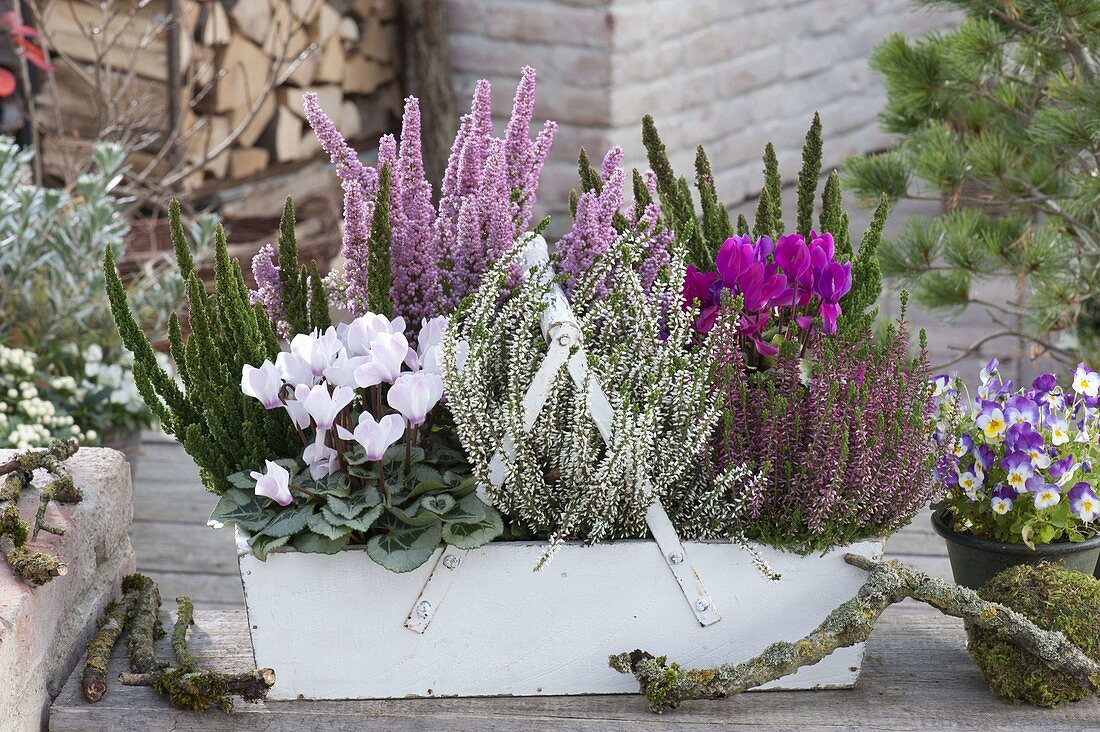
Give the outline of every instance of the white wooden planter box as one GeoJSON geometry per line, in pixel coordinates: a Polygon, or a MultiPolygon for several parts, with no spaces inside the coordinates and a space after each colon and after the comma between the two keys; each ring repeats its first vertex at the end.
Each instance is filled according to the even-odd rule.
{"type": "MultiPolygon", "coordinates": [[[[752,658],[774,641],[797,641],[816,627],[833,608],[854,596],[867,575],[843,562],[846,551],[880,559],[882,541],[864,541],[826,554],[803,557],[762,547],[761,552],[783,579],[774,583],[760,577],[745,551],[729,543],[685,542],[685,547],[724,619],[701,628],[653,541],[638,540],[588,546],[564,545],[543,571],[531,571],[546,545],[538,542],[495,542],[468,554],[425,634],[414,633],[403,625],[439,555],[411,573],[394,574],[373,563],[362,549],[350,548],[331,556],[277,550],[263,563],[253,556],[242,534],[237,533],[238,553],[256,665],[275,669],[278,679],[269,696],[274,699],[353,699],[434,696],[551,695],[638,693],[635,680],[608,667],[608,655],[640,648],[664,655],[689,667],[705,667],[752,658]]],[[[863,644],[835,652],[821,662],[761,688],[770,689],[850,688],[859,677],[863,644]]]]}

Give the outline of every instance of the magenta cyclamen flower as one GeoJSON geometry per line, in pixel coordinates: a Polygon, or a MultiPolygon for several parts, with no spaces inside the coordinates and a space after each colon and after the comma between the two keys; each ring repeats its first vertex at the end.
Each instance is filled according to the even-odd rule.
{"type": "Polygon", "coordinates": [[[722,299],[723,289],[743,299],[743,314],[740,320],[740,333],[749,337],[760,355],[773,356],[778,350],[770,341],[772,332],[790,334],[788,324],[793,323],[803,331],[811,331],[814,314],[822,318],[822,334],[836,333],[838,319],[842,311],[840,300],[852,289],[851,263],[838,263],[834,260],[835,246],[831,235],[811,233],[809,242],[800,234],[786,234],[774,242],[767,236],[754,242],[749,236],[731,237],[725,241],[716,256],[717,280],[706,295],[698,294],[699,272],[689,275],[695,282],[685,285],[685,307],[697,302],[700,308],[697,330],[703,334],[713,327],[722,299]]]}

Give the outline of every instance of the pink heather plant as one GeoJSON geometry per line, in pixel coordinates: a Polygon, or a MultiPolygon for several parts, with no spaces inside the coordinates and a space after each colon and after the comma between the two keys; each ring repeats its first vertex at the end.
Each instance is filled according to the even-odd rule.
{"type": "Polygon", "coordinates": [[[750,537],[803,552],[817,551],[869,537],[885,536],[905,525],[922,508],[939,495],[930,471],[940,452],[927,426],[935,408],[928,383],[929,367],[923,344],[916,360],[907,355],[908,330],[904,320],[891,329],[885,345],[876,345],[870,330],[858,335],[841,334],[814,342],[806,360],[782,351],[773,367],[763,373],[745,367],[746,354],[736,334],[736,324],[723,317],[715,328],[725,332],[725,348],[720,349],[716,395],[724,399],[725,411],[715,444],[718,466],[745,463],[765,467],[766,487],[751,501],[750,537]]]}
{"type": "MultiPolygon", "coordinates": [[[[669,249],[675,233],[661,225],[661,210],[655,201],[656,177],[651,170],[639,175],[635,170],[635,200],[624,215],[620,210],[624,200],[625,172],[622,166],[623,152],[622,147],[613,147],[604,157],[598,179],[598,187],[585,189],[577,196],[572,228],[560,240],[557,246],[560,272],[566,276],[565,288],[568,295],[574,295],[579,278],[590,269],[597,258],[606,254],[623,233],[630,232],[646,241],[642,260],[637,266],[645,292],[649,292],[659,273],[670,261],[669,249]]],[[[605,295],[608,289],[606,282],[595,289],[596,296],[605,295]]],[[[582,181],[586,178],[582,158],[582,181]]]]}
{"type": "Polygon", "coordinates": [[[257,285],[257,289],[249,291],[249,300],[252,305],[260,304],[264,309],[280,337],[287,338],[291,335],[289,323],[286,321],[282,296],[282,285],[275,247],[269,243],[263,245],[252,259],[252,272],[257,285]]]}
{"type": "Polygon", "coordinates": [[[388,165],[392,173],[389,206],[391,298],[394,313],[413,325],[456,306],[466,296],[475,291],[485,270],[529,227],[540,175],[558,126],[549,120],[533,141],[529,131],[534,112],[535,70],[524,66],[504,139],[493,137],[491,90],[488,81],[477,82],[470,112],[462,118],[441,183],[438,209],[432,204],[432,185],[426,178],[421,149],[421,119],[418,99],[406,99],[399,144],[390,134],[380,138],[377,166],[364,166],[311,94],[305,96],[306,117],[335,165],[345,191],[344,269],[330,275],[328,282],[333,304],[361,316],[367,309],[370,221],[375,210],[381,169],[388,165]]]}

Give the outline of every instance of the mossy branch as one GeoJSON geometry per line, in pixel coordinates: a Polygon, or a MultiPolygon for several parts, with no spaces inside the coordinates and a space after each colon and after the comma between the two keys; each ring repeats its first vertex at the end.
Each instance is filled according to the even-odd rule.
{"type": "Polygon", "coordinates": [[[194,605],[189,597],[177,596],[178,612],[171,639],[176,665],[172,666],[157,659],[154,644],[164,633],[159,620],[160,595],[156,583],[145,575],[133,574],[124,578],[122,600],[107,605],[97,633],[88,647],[82,681],[83,694],[90,703],[100,701],[107,689],[106,680],[112,649],[122,634],[126,632],[131,672],[119,674],[119,682],[125,685],[151,686],[157,693],[167,697],[175,707],[186,710],[202,711],[218,707],[229,713],[233,707],[232,696],[239,696],[249,701],[263,700],[277,677],[272,669],[253,669],[236,673],[226,673],[200,668],[187,647],[187,631],[194,623],[194,605]]]}
{"type": "Polygon", "coordinates": [[[891,605],[908,598],[927,603],[947,615],[962,618],[1024,649],[1051,668],[1066,674],[1094,693],[1100,693],[1100,665],[1067,639],[1062,633],[1045,630],[1006,606],[983,600],[973,591],[933,577],[896,561],[876,562],[860,555],[847,554],[845,561],[870,573],[855,597],[834,609],[814,631],[798,642],[775,642],[757,657],[741,663],[723,665],[712,669],[688,670],[641,650],[610,656],[609,664],[623,673],[633,673],[654,711],[659,713],[689,700],[726,698],[788,675],[805,666],[813,665],[838,649],[866,641],[880,615],[891,605]]]}
{"type": "Polygon", "coordinates": [[[87,647],[85,664],[82,676],[82,690],[86,699],[93,703],[99,701],[107,691],[106,678],[113,648],[132,617],[143,591],[147,591],[146,578],[137,579],[141,575],[131,575],[123,581],[122,600],[109,603],[99,624],[98,631],[87,647]]]}
{"type": "Polygon", "coordinates": [[[42,530],[59,535],[64,534],[64,529],[47,523],[44,519],[47,506],[53,500],[69,503],[79,502],[83,496],[61,464],[77,452],[76,440],[53,440],[47,448],[26,450],[0,465],[0,476],[6,476],[0,486],[0,551],[17,576],[34,585],[41,585],[67,573],[67,565],[46,553],[32,550],[25,546],[28,539],[34,540],[42,530]],[[55,477],[41,491],[33,531],[21,518],[17,505],[23,490],[31,486],[34,470],[44,470],[55,477]]]}

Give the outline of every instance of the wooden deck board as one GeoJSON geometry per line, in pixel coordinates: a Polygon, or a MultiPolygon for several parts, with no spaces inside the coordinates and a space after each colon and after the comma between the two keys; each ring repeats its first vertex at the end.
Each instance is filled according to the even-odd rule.
{"type": "MultiPolygon", "coordinates": [[[[680,731],[754,728],[812,730],[921,730],[925,729],[1072,730],[1100,729],[1100,699],[1091,699],[1052,710],[1010,706],[990,694],[966,651],[961,621],[938,615],[916,615],[889,610],[869,640],[862,678],[854,690],[754,693],[723,701],[694,702],[659,717],[649,712],[640,696],[619,696],[378,700],[374,701],[239,703],[233,716],[216,713],[180,713],[149,689],[113,686],[98,705],[87,704],[80,695],[79,674],[74,673],[51,708],[50,732],[109,730],[113,732],[259,730],[269,732],[310,729],[340,732],[355,730],[389,730],[396,732],[445,729],[451,732],[511,730],[566,730],[577,732],[674,729],[680,731]]],[[[228,671],[250,663],[249,641],[243,612],[199,612],[191,646],[200,663],[228,671]]],[[[111,675],[123,669],[124,660],[116,655],[111,675]]],[[[168,655],[167,639],[161,641],[163,654],[168,655]]]]}

